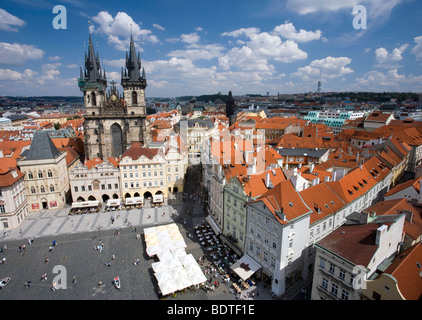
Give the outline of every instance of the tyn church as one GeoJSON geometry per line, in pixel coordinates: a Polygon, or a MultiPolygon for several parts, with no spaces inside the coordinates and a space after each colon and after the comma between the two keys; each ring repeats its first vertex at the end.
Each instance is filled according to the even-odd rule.
{"type": "Polygon", "coordinates": [[[85,68],[80,70],[79,86],[84,95],[85,114],[84,133],[85,159],[92,159],[97,157],[104,159],[110,157],[119,158],[133,142],[140,142],[144,145],[148,145],[151,140],[150,130],[146,116],[145,89],[147,85],[145,71],[141,66],[140,55],[136,53],[132,35],[131,37],[129,53],[126,53],[126,65],[121,72],[121,84],[123,88],[123,95],[120,94],[116,87],[116,83],[112,80],[111,85],[108,89],[105,70],[101,68],[98,51],[95,53],[91,37],[89,34],[89,44],[88,53],[85,53],[85,68]]]}

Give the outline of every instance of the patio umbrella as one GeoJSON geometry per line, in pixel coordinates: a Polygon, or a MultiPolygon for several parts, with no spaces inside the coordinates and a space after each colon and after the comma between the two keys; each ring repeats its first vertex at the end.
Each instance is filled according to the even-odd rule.
{"type": "Polygon", "coordinates": [[[159,282],[158,284],[160,288],[161,293],[164,295],[170,294],[176,292],[178,289],[178,287],[174,280],[167,280],[165,281],[159,282]]]}

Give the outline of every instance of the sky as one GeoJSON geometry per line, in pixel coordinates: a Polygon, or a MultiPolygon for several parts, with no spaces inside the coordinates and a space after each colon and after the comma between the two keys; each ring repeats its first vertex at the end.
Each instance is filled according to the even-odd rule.
{"type": "Polygon", "coordinates": [[[233,96],[248,94],[276,95],[317,91],[317,82],[321,79],[322,91],[422,92],[422,0],[276,0],[141,0],[137,1],[81,0],[3,0],[0,4],[0,95],[23,96],[83,96],[77,83],[90,33],[109,82],[113,80],[120,83],[120,74],[132,34],[147,77],[146,97],[172,97],[233,92],[233,96]]]}

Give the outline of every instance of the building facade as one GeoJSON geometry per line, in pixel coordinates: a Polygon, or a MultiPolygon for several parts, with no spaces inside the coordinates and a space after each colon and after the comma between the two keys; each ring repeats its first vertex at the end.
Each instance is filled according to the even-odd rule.
{"type": "Polygon", "coordinates": [[[120,186],[120,172],[117,158],[109,158],[104,161],[99,158],[93,158],[95,159],[85,161],[85,164],[80,163],[73,168],[69,173],[69,179],[73,202],[84,201],[94,201],[105,202],[110,199],[119,199],[121,195],[120,186]]]}
{"type": "Polygon", "coordinates": [[[27,203],[24,180],[24,174],[17,169],[15,164],[11,169],[6,162],[0,166],[0,230],[10,230],[16,228],[24,220],[28,213],[27,203]]]}
{"type": "Polygon", "coordinates": [[[70,196],[69,191],[69,186],[68,169],[66,161],[67,151],[60,152],[55,146],[49,137],[47,132],[43,131],[37,131],[33,139],[29,150],[22,153],[21,157],[18,161],[18,165],[24,176],[25,187],[27,195],[28,206],[30,211],[39,211],[47,209],[58,209],[63,207],[66,203],[67,198],[70,196]]]}

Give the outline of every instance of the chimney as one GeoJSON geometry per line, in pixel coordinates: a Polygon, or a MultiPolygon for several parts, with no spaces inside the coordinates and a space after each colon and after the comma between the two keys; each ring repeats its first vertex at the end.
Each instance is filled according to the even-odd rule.
{"type": "Polygon", "coordinates": [[[388,225],[381,225],[377,230],[375,244],[379,246],[380,246],[381,242],[382,242],[384,237],[387,232],[388,227],[386,226],[388,225]]]}
{"type": "Polygon", "coordinates": [[[312,173],[314,169],[314,163],[311,163],[309,170],[309,173],[312,173]]]}
{"type": "Polygon", "coordinates": [[[267,172],[265,178],[265,184],[267,188],[271,188],[272,184],[270,178],[270,173],[267,172]]]}
{"type": "Polygon", "coordinates": [[[312,185],[314,186],[318,184],[319,184],[320,180],[319,182],[320,179],[318,177],[312,180],[312,185]]]}

